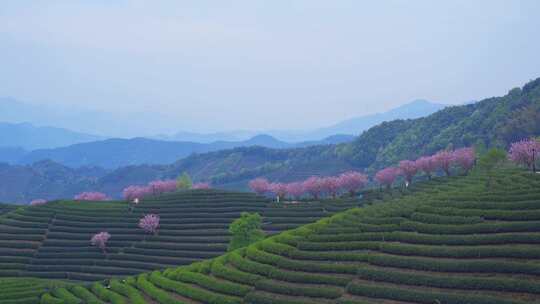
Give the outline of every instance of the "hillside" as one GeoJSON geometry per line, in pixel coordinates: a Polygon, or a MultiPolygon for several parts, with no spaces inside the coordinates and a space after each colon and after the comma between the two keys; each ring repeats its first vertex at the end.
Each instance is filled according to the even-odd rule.
{"type": "Polygon", "coordinates": [[[0,161],[16,164],[31,164],[45,160],[50,160],[74,168],[86,166],[96,166],[109,169],[133,165],[151,164],[169,164],[195,153],[202,153],[239,147],[258,146],[277,149],[300,147],[305,147],[322,144],[335,144],[353,141],[354,137],[346,135],[336,135],[316,141],[289,143],[278,140],[268,135],[261,134],[244,141],[218,141],[210,143],[185,142],[157,140],[144,138],[120,139],[110,139],[88,142],[50,149],[39,149],[28,152],[11,148],[0,148],[0,161]]]}
{"type": "Polygon", "coordinates": [[[399,119],[413,119],[428,116],[448,106],[443,104],[433,103],[423,99],[419,99],[411,102],[385,112],[353,118],[340,122],[334,125],[316,130],[309,133],[309,137],[318,138],[329,136],[333,134],[341,134],[358,135],[372,127],[382,123],[399,119]]]}
{"type": "Polygon", "coordinates": [[[187,264],[200,260],[217,256],[225,252],[229,241],[228,225],[239,216],[241,212],[258,212],[263,218],[263,228],[269,235],[315,221],[320,218],[359,204],[355,200],[342,200],[331,202],[308,202],[292,205],[276,204],[263,197],[248,193],[228,192],[213,190],[192,190],[146,199],[130,210],[126,201],[108,202],[86,202],[58,201],[39,206],[28,206],[14,210],[12,205],[0,205],[0,277],[31,277],[93,281],[115,276],[129,275],[162,268],[187,264]],[[136,225],[142,216],[153,212],[161,217],[159,235],[148,235],[136,225]],[[107,231],[112,235],[106,256],[90,243],[91,236],[102,231],[107,231]]]}
{"type": "Polygon", "coordinates": [[[508,304],[535,303],[540,299],[540,265],[540,245],[538,233],[540,225],[540,176],[526,172],[506,169],[496,172],[491,189],[486,187],[486,177],[479,174],[456,178],[440,179],[417,184],[410,195],[392,197],[388,196],[370,206],[352,209],[293,230],[288,231],[219,257],[195,264],[137,275],[123,280],[113,280],[89,285],[54,289],[41,297],[41,303],[83,303],[111,302],[116,303],[257,303],[301,304],[324,303],[358,304],[371,303],[462,303],[508,304]]]}
{"type": "MultiPolygon", "coordinates": [[[[182,172],[188,172],[197,181],[210,181],[214,186],[238,190],[245,189],[248,180],[260,176],[285,182],[302,179],[311,175],[332,175],[349,170],[364,170],[369,173],[400,160],[429,154],[448,147],[456,148],[474,145],[481,151],[485,147],[497,146],[508,147],[509,143],[530,136],[540,136],[540,77],[521,88],[512,89],[506,96],[489,98],[473,104],[449,107],[423,118],[386,122],[371,128],[360,135],[353,142],[333,145],[332,144],[288,149],[273,149],[256,146],[252,147],[243,147],[206,153],[194,154],[168,165],[142,165],[122,167],[112,171],[98,178],[88,179],[84,176],[77,176],[74,181],[85,180],[79,184],[69,185],[54,193],[55,197],[70,197],[82,189],[102,191],[114,197],[118,197],[123,188],[132,184],[144,184],[155,179],[175,178],[182,172]]],[[[0,183],[0,201],[24,202],[37,197],[28,179],[20,178],[18,174],[23,170],[25,176],[33,176],[35,171],[30,167],[4,166],[2,180],[19,189],[31,189],[16,192],[4,183],[0,183]]],[[[65,178],[60,176],[37,175],[43,188],[59,189],[53,181],[57,178],[65,178]]]]}

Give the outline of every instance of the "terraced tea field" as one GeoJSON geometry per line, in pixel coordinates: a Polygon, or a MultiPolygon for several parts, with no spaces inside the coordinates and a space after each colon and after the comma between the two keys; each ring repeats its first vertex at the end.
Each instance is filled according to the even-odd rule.
{"type": "Polygon", "coordinates": [[[264,198],[248,193],[240,193],[211,190],[198,190],[181,193],[177,193],[142,201],[131,211],[125,202],[54,202],[40,206],[22,207],[0,215],[0,277],[31,277],[55,279],[93,281],[116,276],[124,276],[167,267],[189,264],[200,260],[219,256],[225,252],[229,241],[228,225],[244,211],[257,212],[263,216],[264,230],[271,234],[315,221],[320,218],[356,205],[356,201],[337,201],[333,203],[305,203],[290,205],[277,205],[264,198]],[[159,234],[154,236],[146,234],[136,225],[143,214],[155,213],[161,216],[159,234]],[[108,231],[112,236],[107,245],[107,255],[97,248],[90,245],[90,236],[101,231],[108,231]]]}
{"type": "Polygon", "coordinates": [[[417,185],[417,192],[364,207],[351,209],[302,227],[273,236],[250,246],[203,262],[96,283],[56,289],[42,296],[42,303],[268,303],[288,304],[331,303],[353,304],[372,303],[404,304],[409,303],[466,303],[499,304],[540,303],[540,176],[518,171],[499,171],[489,190],[484,176],[453,178],[446,182],[431,181],[417,185]]]}

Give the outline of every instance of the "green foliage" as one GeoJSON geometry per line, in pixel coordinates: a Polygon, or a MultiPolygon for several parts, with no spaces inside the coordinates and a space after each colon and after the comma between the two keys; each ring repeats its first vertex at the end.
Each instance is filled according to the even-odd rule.
{"type": "Polygon", "coordinates": [[[478,165],[479,169],[483,170],[490,173],[495,169],[500,166],[505,162],[506,158],[506,153],[504,150],[497,148],[493,148],[488,150],[485,154],[481,155],[478,161],[478,165]]]}
{"type": "Polygon", "coordinates": [[[187,172],[183,172],[177,179],[177,189],[184,190],[191,189],[192,185],[192,181],[191,178],[187,172]]]}
{"type": "Polygon", "coordinates": [[[506,151],[498,148],[493,148],[489,150],[483,155],[481,155],[478,161],[478,166],[479,170],[483,170],[487,173],[488,177],[486,185],[489,187],[491,186],[493,177],[493,171],[500,166],[507,160],[506,151]]]}
{"type": "Polygon", "coordinates": [[[262,221],[261,217],[258,213],[254,213],[242,212],[240,217],[231,223],[229,227],[229,231],[232,235],[232,237],[227,250],[231,251],[243,247],[247,246],[255,242],[264,238],[264,233],[261,229],[262,221]]]}

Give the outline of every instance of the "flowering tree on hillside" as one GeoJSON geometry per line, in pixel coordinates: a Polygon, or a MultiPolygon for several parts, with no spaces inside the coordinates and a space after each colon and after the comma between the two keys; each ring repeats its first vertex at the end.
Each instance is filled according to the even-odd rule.
{"type": "Polygon", "coordinates": [[[321,178],[314,176],[313,176],[305,180],[303,184],[305,191],[309,193],[314,199],[318,199],[322,191],[323,191],[322,180],[321,178]]]}
{"type": "Polygon", "coordinates": [[[95,234],[91,239],[91,244],[101,249],[105,255],[106,253],[106,244],[110,238],[112,236],[107,232],[102,232],[95,234]]]}
{"type": "Polygon", "coordinates": [[[355,196],[355,193],[366,185],[368,181],[367,175],[357,172],[353,171],[349,171],[344,173],[339,176],[339,186],[350,193],[351,196],[355,196]]]}
{"type": "Polygon", "coordinates": [[[144,186],[129,186],[123,190],[123,195],[125,199],[129,201],[133,201],[136,199],[140,199],[144,198],[144,197],[152,194],[152,190],[150,187],[144,186]]]}
{"type": "Polygon", "coordinates": [[[408,186],[408,184],[412,183],[413,178],[416,174],[418,170],[417,166],[415,161],[408,160],[404,160],[399,162],[399,168],[404,176],[408,186]]]}
{"type": "Polygon", "coordinates": [[[278,201],[278,202],[282,199],[287,195],[287,185],[282,183],[273,183],[271,184],[270,185],[270,192],[272,192],[276,197],[278,201]]]}
{"type": "Polygon", "coordinates": [[[210,189],[211,187],[210,183],[204,182],[201,182],[193,184],[192,189],[210,189]]]}
{"type": "Polygon", "coordinates": [[[74,197],[75,200],[84,201],[102,201],[109,200],[109,199],[104,193],[98,192],[82,192],[74,197]]]}
{"type": "Polygon", "coordinates": [[[335,198],[340,187],[340,182],[339,178],[335,177],[325,177],[321,179],[322,187],[323,192],[327,193],[327,195],[332,197],[335,198]]]}
{"type": "Polygon", "coordinates": [[[540,142],[534,139],[525,139],[511,144],[508,157],[509,159],[517,164],[523,165],[530,169],[534,172],[536,171],[536,162],[540,156],[540,142]]]}
{"type": "Polygon", "coordinates": [[[30,202],[31,207],[32,206],[34,206],[43,205],[47,203],[47,201],[43,199],[35,199],[30,202]]]}
{"type": "Polygon", "coordinates": [[[393,167],[388,167],[377,172],[375,176],[375,180],[381,185],[385,185],[388,190],[394,182],[396,178],[401,174],[400,169],[393,167]]]}
{"type": "Polygon", "coordinates": [[[261,178],[257,178],[250,181],[249,184],[250,189],[260,195],[264,195],[266,193],[270,191],[270,184],[267,179],[261,178]]]}
{"type": "Polygon", "coordinates": [[[150,182],[148,185],[154,195],[158,195],[169,192],[173,192],[176,190],[177,186],[177,182],[174,180],[157,180],[150,182]]]}
{"type": "Polygon", "coordinates": [[[474,165],[476,158],[476,156],[474,148],[464,148],[458,149],[453,152],[453,159],[456,164],[462,168],[465,172],[465,173],[472,169],[474,165]]]}
{"type": "Polygon", "coordinates": [[[415,161],[416,165],[417,168],[422,171],[427,175],[430,180],[432,176],[432,175],[437,169],[437,163],[433,156],[424,156],[422,157],[421,157],[415,161]]]}
{"type": "Polygon", "coordinates": [[[304,185],[302,182],[294,182],[287,184],[287,192],[288,194],[296,199],[299,199],[304,193],[305,192],[304,185]]]}
{"type": "Polygon", "coordinates": [[[437,167],[443,170],[447,176],[450,176],[450,168],[454,160],[454,156],[452,152],[443,150],[436,153],[433,157],[437,165],[437,167]]]}
{"type": "Polygon", "coordinates": [[[148,233],[156,234],[159,226],[160,219],[159,215],[153,214],[148,214],[146,215],[140,219],[139,223],[139,227],[148,233]]]}

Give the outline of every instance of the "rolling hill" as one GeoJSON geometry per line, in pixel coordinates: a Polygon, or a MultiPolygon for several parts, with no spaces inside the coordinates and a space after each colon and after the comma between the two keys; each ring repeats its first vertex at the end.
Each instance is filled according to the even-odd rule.
{"type": "Polygon", "coordinates": [[[356,200],[339,200],[332,202],[306,202],[293,205],[276,204],[265,198],[249,193],[227,192],[215,190],[193,190],[164,195],[144,200],[131,209],[125,201],[107,202],[86,202],[58,201],[39,206],[30,206],[16,209],[11,205],[0,205],[0,277],[31,277],[56,279],[92,281],[105,279],[111,276],[129,275],[172,266],[187,264],[203,259],[218,256],[226,251],[229,238],[228,225],[239,216],[241,212],[258,212],[263,218],[263,228],[269,235],[315,221],[320,218],[359,204],[356,200]],[[151,213],[161,216],[159,234],[148,235],[136,225],[142,216],[151,213]],[[112,235],[106,255],[90,244],[90,237],[102,231],[107,231],[112,235]]]}
{"type": "MultiPolygon", "coordinates": [[[[538,233],[540,225],[540,175],[514,169],[503,169],[496,172],[490,188],[486,184],[486,176],[478,172],[465,177],[439,178],[428,182],[416,183],[404,196],[381,192],[369,206],[351,209],[307,225],[272,236],[249,246],[203,262],[84,285],[71,285],[50,290],[41,296],[41,303],[265,303],[292,304],[332,303],[349,304],[382,303],[466,303],[513,304],[536,303],[540,297],[540,267],[537,262],[540,257],[540,245],[538,233]]],[[[6,291],[3,304],[18,302],[10,300],[11,291],[6,291]]],[[[37,299],[34,293],[25,303],[37,299]]]]}
{"type": "Polygon", "coordinates": [[[307,142],[291,143],[280,141],[269,135],[260,134],[244,141],[218,141],[210,143],[185,142],[157,140],[144,138],[120,139],[119,138],[88,142],[50,149],[39,149],[28,152],[20,149],[10,148],[0,148],[0,160],[13,164],[26,165],[45,160],[50,160],[74,168],[89,166],[95,166],[107,169],[113,169],[126,166],[137,165],[169,164],[195,153],[199,153],[243,147],[259,146],[276,149],[281,149],[326,144],[335,144],[353,141],[354,137],[347,135],[336,135],[320,140],[307,142]]]}

